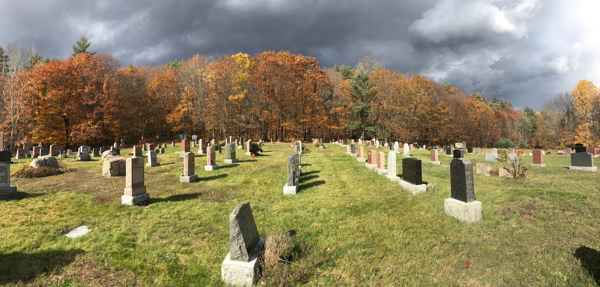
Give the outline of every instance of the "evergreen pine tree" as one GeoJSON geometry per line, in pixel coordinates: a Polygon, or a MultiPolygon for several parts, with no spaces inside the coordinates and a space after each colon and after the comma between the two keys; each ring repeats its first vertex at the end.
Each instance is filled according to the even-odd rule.
{"type": "Polygon", "coordinates": [[[87,53],[91,55],[93,55],[97,53],[95,52],[91,52],[87,51],[91,44],[86,37],[82,36],[81,36],[79,40],[75,42],[77,44],[72,46],[73,51],[72,56],[73,58],[77,56],[78,54],[83,53],[87,53]]]}

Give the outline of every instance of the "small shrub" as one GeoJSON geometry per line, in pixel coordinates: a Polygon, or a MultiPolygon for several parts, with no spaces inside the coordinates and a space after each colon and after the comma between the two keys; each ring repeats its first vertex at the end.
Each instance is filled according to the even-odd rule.
{"type": "Polygon", "coordinates": [[[429,151],[431,151],[432,150],[432,146],[428,146],[427,149],[429,151]]]}
{"type": "Polygon", "coordinates": [[[516,159],[518,160],[512,161],[511,167],[501,167],[505,170],[516,180],[523,179],[526,177],[526,173],[528,169],[527,167],[522,166],[522,162],[520,157],[516,159]]]}
{"type": "Polygon", "coordinates": [[[521,139],[519,143],[519,148],[520,148],[524,149],[526,146],[526,145],[523,139],[521,139]]]}
{"type": "Polygon", "coordinates": [[[498,168],[495,168],[491,169],[489,173],[491,177],[492,176],[499,176],[499,170],[498,168]]]}
{"type": "Polygon", "coordinates": [[[496,144],[497,147],[502,148],[514,148],[515,146],[515,144],[509,139],[503,138],[499,140],[498,140],[496,144]]]}
{"type": "Polygon", "coordinates": [[[268,272],[277,266],[281,258],[287,258],[289,254],[293,247],[293,242],[292,237],[287,233],[282,234],[278,234],[272,235],[268,237],[265,244],[263,271],[268,272]]]}
{"type": "Polygon", "coordinates": [[[508,158],[508,155],[506,151],[499,151],[498,154],[497,161],[502,162],[507,162],[508,158]]]}

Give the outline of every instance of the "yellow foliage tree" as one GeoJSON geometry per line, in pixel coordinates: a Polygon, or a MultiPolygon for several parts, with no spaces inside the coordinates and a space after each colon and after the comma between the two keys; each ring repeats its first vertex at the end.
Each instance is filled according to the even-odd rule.
{"type": "Polygon", "coordinates": [[[587,146],[593,144],[592,139],[592,134],[590,128],[592,120],[593,104],[593,99],[599,89],[591,82],[586,80],[581,80],[572,91],[572,97],[573,107],[575,108],[577,117],[578,124],[576,129],[575,140],[576,143],[582,143],[587,146]]]}

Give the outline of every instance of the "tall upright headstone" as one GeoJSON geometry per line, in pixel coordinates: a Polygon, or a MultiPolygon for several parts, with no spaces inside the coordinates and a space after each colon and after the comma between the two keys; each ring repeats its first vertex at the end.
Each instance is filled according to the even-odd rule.
{"type": "Polygon", "coordinates": [[[224,283],[229,286],[251,286],[257,282],[259,277],[259,265],[260,259],[264,245],[264,239],[260,237],[252,212],[249,202],[244,202],[237,205],[233,210],[229,216],[229,252],[226,257],[221,266],[221,278],[224,283]]]}
{"type": "Polygon", "coordinates": [[[297,193],[299,180],[299,172],[298,174],[299,165],[297,161],[298,156],[297,152],[292,154],[288,155],[288,162],[287,160],[288,175],[286,184],[283,189],[283,194],[288,195],[294,195],[297,193]]]}
{"type": "Polygon", "coordinates": [[[379,152],[378,155],[378,161],[376,169],[375,169],[378,174],[383,175],[387,174],[388,172],[386,168],[385,167],[385,153],[383,152],[379,152]]]}
{"type": "Polygon", "coordinates": [[[230,143],[225,146],[226,148],[226,153],[224,161],[224,163],[235,163],[239,161],[236,158],[236,144],[234,143],[230,143]]]}
{"type": "Polygon", "coordinates": [[[204,154],[206,149],[206,144],[203,139],[199,139],[198,142],[198,154],[204,154]]]}
{"type": "Polygon", "coordinates": [[[16,195],[17,191],[17,190],[16,186],[11,186],[10,183],[10,179],[11,175],[10,170],[10,164],[6,162],[0,162],[0,200],[7,199],[12,197],[16,195]]]}
{"type": "Polygon", "coordinates": [[[367,161],[366,160],[364,154],[364,146],[360,146],[359,149],[359,151],[358,156],[356,160],[359,162],[363,163],[367,161]]]}
{"type": "Polygon", "coordinates": [[[369,150],[368,153],[368,161],[365,165],[368,169],[375,170],[377,166],[377,154],[375,150],[369,150]]]}
{"type": "Polygon", "coordinates": [[[0,151],[5,151],[4,135],[4,132],[2,131],[0,131],[0,151]]]}
{"type": "Polygon", "coordinates": [[[437,165],[440,165],[439,155],[439,151],[436,149],[431,149],[430,154],[430,163],[437,165]]]}
{"type": "Polygon", "coordinates": [[[388,154],[388,159],[387,170],[388,172],[386,176],[392,181],[395,182],[395,181],[399,181],[400,179],[397,174],[396,157],[396,153],[393,151],[389,151],[388,154]]]}
{"type": "Polygon", "coordinates": [[[186,152],[190,152],[190,141],[186,139],[182,139],[180,145],[180,154],[182,158],[186,152]]]}
{"type": "Polygon", "coordinates": [[[204,166],[205,171],[209,171],[218,169],[218,167],[216,164],[216,153],[215,149],[211,146],[212,147],[207,147],[207,157],[206,155],[207,161],[207,165],[204,166]]]}
{"type": "Polygon", "coordinates": [[[252,155],[251,150],[251,140],[249,139],[246,143],[246,154],[247,156],[251,156],[252,155]]]}
{"type": "Polygon", "coordinates": [[[406,143],[404,143],[403,150],[403,155],[404,157],[408,157],[410,156],[409,151],[409,145],[406,143]]]}
{"type": "Polygon", "coordinates": [[[184,154],[184,171],[180,176],[180,182],[183,183],[191,183],[196,181],[197,177],[195,173],[195,154],[190,152],[188,152],[184,154]]]}
{"type": "Polygon", "coordinates": [[[148,162],[146,166],[151,167],[160,166],[160,163],[157,162],[156,151],[154,150],[149,150],[147,154],[148,160],[148,162]]]}
{"type": "Polygon", "coordinates": [[[451,197],[444,200],[444,210],[446,215],[456,218],[461,222],[466,223],[477,223],[481,221],[482,217],[482,202],[476,201],[475,194],[475,187],[473,175],[473,168],[472,164],[468,159],[462,158],[454,158],[450,165],[451,193],[451,197]]]}
{"type": "Polygon", "coordinates": [[[427,186],[422,180],[422,167],[421,160],[416,158],[405,158],[402,160],[403,172],[403,179],[399,182],[401,187],[409,191],[414,195],[423,193],[427,191],[427,186]]]}
{"type": "Polygon", "coordinates": [[[121,203],[124,205],[136,205],[141,203],[147,200],[149,196],[147,192],[144,183],[144,158],[140,157],[134,158],[126,158],[126,185],[124,190],[124,194],[121,198],[121,203]]]}
{"type": "Polygon", "coordinates": [[[396,142],[395,140],[393,149],[395,153],[400,153],[400,150],[399,145],[397,141],[396,142]]]}
{"type": "Polygon", "coordinates": [[[532,151],[533,157],[533,162],[532,166],[537,167],[544,167],[546,166],[544,162],[544,154],[543,150],[539,149],[535,149],[532,151]]]}

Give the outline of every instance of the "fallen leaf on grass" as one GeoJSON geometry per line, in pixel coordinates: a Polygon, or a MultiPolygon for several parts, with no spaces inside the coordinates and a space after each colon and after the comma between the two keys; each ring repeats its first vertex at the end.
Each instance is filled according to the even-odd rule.
{"type": "Polygon", "coordinates": [[[353,203],[348,204],[350,205],[344,206],[348,208],[354,205],[353,204],[353,203]]]}
{"type": "Polygon", "coordinates": [[[320,277],[324,277],[325,275],[322,273],[321,272],[320,277]]]}
{"type": "Polygon", "coordinates": [[[268,183],[271,183],[275,181],[272,179],[273,180],[269,180],[268,183]]]}
{"type": "Polygon", "coordinates": [[[321,224],[317,224],[314,226],[318,227],[321,227],[321,224]]]}
{"type": "Polygon", "coordinates": [[[469,261],[468,260],[464,260],[464,268],[468,268],[469,261]]]}
{"type": "Polygon", "coordinates": [[[257,181],[254,182],[258,185],[261,184],[257,181]]]}
{"type": "Polygon", "coordinates": [[[323,249],[325,250],[323,251],[327,251],[326,252],[331,250],[331,249],[327,247],[323,249]]]}

